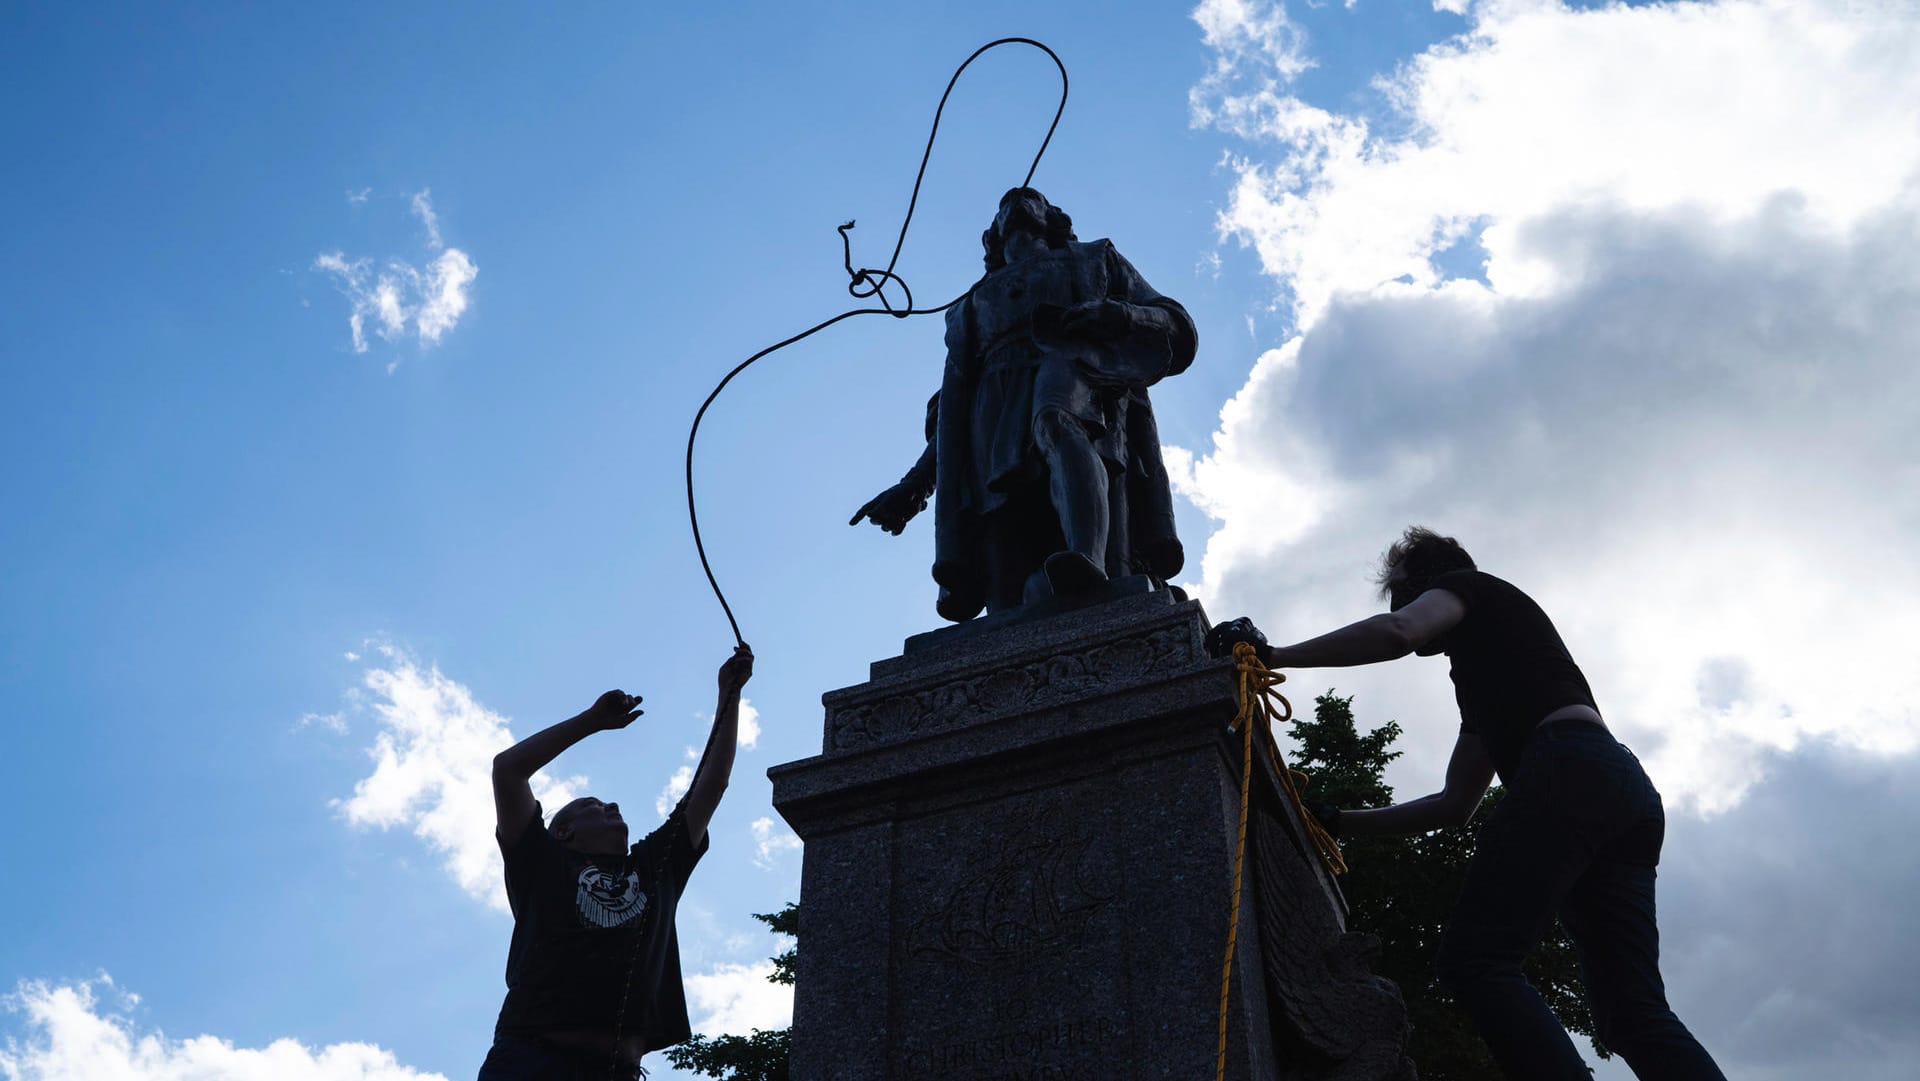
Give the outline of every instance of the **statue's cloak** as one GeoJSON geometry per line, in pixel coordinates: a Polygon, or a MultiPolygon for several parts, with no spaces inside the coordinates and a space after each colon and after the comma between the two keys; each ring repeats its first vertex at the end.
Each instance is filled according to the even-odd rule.
{"type": "MultiPolygon", "coordinates": [[[[1107,240],[1072,242],[1052,254],[1070,265],[1069,304],[1106,298],[1126,304],[1129,315],[1126,331],[1111,337],[1066,336],[1050,326],[1046,311],[1031,313],[1031,346],[1049,357],[1068,356],[1098,401],[1108,428],[1095,433],[1095,443],[1122,489],[1111,502],[1122,517],[1110,523],[1108,573],[1147,573],[1163,581],[1180,572],[1185,557],[1175,529],[1170,490],[1147,388],[1160,379],[1186,370],[1195,358],[1198,338],[1191,318],[1179,303],[1155,291],[1107,240]]],[[[998,507],[1003,488],[1022,483],[1045,484],[1044,469],[1025,429],[1011,442],[1001,434],[991,446],[979,446],[979,412],[999,411],[1003,426],[1021,415],[1021,404],[1003,399],[1022,392],[1002,379],[987,379],[974,299],[993,284],[995,271],[946,313],[946,361],[940,394],[930,406],[929,437],[936,444],[934,577],[941,587],[940,612],[949,619],[968,620],[987,603],[984,516],[998,507]]]]}

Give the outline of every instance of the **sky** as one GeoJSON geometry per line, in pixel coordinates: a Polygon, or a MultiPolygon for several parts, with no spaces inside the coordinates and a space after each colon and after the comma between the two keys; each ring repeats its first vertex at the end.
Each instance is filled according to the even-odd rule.
{"type": "MultiPolygon", "coordinates": [[[[1741,0],[1601,5],[1532,0],[1034,4],[981,1],[877,11],[870,5],[242,9],[229,5],[7,7],[0,25],[0,198],[16,212],[1,241],[0,699],[8,703],[0,779],[25,817],[0,843],[0,1079],[387,1081],[474,1076],[498,1010],[508,932],[485,771],[493,753],[619,686],[647,697],[641,722],[568,751],[535,784],[547,804],[587,791],[663,815],[690,775],[731,636],[694,558],[681,473],[688,423],[720,375],[751,352],[850,306],[835,226],[852,218],[856,265],[885,265],[945,80],[974,47],[1010,34],[1047,41],[1071,73],[1071,100],[1034,183],[1194,314],[1203,344],[1193,369],[1153,390],[1190,560],[1182,581],[1215,618],[1252,615],[1276,641],[1305,637],[1376,610],[1371,564],[1409,522],[1444,530],[1552,612],[1615,730],[1646,762],[1670,810],[1660,898],[1671,1000],[1732,1077],[1906,1079],[1920,1062],[1916,826],[1920,819],[1920,436],[1920,7],[1907,0],[1741,0]]],[[[679,914],[693,1023],[709,1034],[785,1024],[791,999],[763,978],[782,943],[750,918],[798,896],[800,845],[771,807],[766,768],[820,751],[820,698],[934,625],[930,522],[894,538],[845,519],[913,462],[942,357],[936,320],[847,322],[750,369],[707,415],[695,468],[707,553],[759,658],[733,781],[679,914]]],[[[899,268],[923,303],[970,285],[995,199],[1023,177],[1057,101],[1058,74],[1039,52],[1007,47],[979,60],[953,95],[899,268]]],[[[1435,788],[1457,723],[1440,661],[1294,674],[1293,697],[1352,693],[1361,723],[1406,726],[1390,781],[1409,797],[1435,788]]]]}

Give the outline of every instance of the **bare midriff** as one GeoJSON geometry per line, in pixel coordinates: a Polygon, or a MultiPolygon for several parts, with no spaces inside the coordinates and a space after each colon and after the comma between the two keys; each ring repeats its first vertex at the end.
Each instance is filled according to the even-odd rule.
{"type": "Polygon", "coordinates": [[[1597,711],[1591,706],[1576,703],[1560,707],[1546,714],[1536,725],[1565,720],[1582,720],[1606,728],[1605,722],[1597,711]]]}

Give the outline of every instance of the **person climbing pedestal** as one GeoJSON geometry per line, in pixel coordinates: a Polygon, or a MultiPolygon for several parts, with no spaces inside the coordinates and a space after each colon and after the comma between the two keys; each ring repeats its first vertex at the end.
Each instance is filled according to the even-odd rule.
{"type": "MultiPolygon", "coordinates": [[[[1199,604],[1160,588],[1000,624],[966,624],[910,638],[902,655],[874,663],[868,683],[827,693],[823,753],[771,769],[775,806],[805,842],[791,1076],[797,1081],[963,1078],[1213,1078],[1240,796],[1241,738],[1227,731],[1238,706],[1232,662],[1210,660],[1201,645],[1208,622],[1199,604]]],[[[1367,972],[1365,937],[1346,934],[1340,896],[1266,761],[1256,761],[1236,961],[1228,985],[1226,1078],[1411,1078],[1398,989],[1367,972]]]]}

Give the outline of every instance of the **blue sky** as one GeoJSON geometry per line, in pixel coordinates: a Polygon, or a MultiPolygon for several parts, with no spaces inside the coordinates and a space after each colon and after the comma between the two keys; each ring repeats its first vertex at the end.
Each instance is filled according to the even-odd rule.
{"type": "MultiPolygon", "coordinates": [[[[679,472],[688,422],[713,381],[750,352],[848,306],[834,225],[853,217],[856,261],[879,265],[890,251],[934,104],[955,64],[984,41],[1015,34],[1047,40],[1070,68],[1073,97],[1035,183],[1195,314],[1202,359],[1154,394],[1178,476],[1191,586],[1217,616],[1251,613],[1280,638],[1368,612],[1367,561],[1409,519],[1450,527],[1491,567],[1542,594],[1675,810],[1667,876],[1676,997],[1746,1076],[1889,1076],[1917,1050],[1903,1026],[1854,1007],[1862,987],[1912,1007],[1913,939],[1892,898],[1920,882],[1911,859],[1864,859],[1881,824],[1912,822],[1916,618],[1902,608],[1920,528],[1915,441],[1920,141],[1909,120],[1914,11],[1896,3],[1276,5],[935,4],[880,16],[868,5],[669,10],[54,8],[0,14],[0,197],[16,210],[0,266],[8,392],[0,409],[0,677],[12,746],[0,776],[25,813],[5,844],[0,957],[0,1071],[38,1081],[128,1035],[228,1040],[231,1078],[273,1077],[245,1049],[372,1044],[368,1065],[312,1065],[309,1077],[472,1076],[497,1011],[508,925],[470,861],[490,845],[469,767],[490,739],[533,732],[617,684],[647,696],[644,722],[571,751],[552,773],[647,809],[701,738],[728,632],[693,559],[679,472]],[[1879,875],[1848,919],[1895,942],[1876,952],[1847,937],[1781,983],[1752,957],[1831,899],[1817,884],[1870,867],[1879,875]],[[1806,792],[1828,839],[1706,873],[1682,849],[1736,852],[1773,837],[1790,792],[1806,792]]],[[[912,463],[941,357],[937,322],[868,319],[837,327],[750,370],[708,415],[698,467],[707,548],[761,663],[748,695],[759,720],[681,914],[697,1023],[777,1016],[751,968],[778,946],[747,917],[796,896],[800,862],[768,804],[767,766],[818,752],[819,698],[933,623],[927,522],[894,539],[844,520],[912,463]]],[[[943,302],[972,282],[993,200],[1021,177],[1051,114],[1058,80],[1040,54],[1011,47],[982,58],[953,96],[900,268],[923,301],[943,302]]],[[[1297,679],[1354,693],[1362,720],[1408,725],[1401,789],[1432,782],[1453,729],[1444,674],[1416,666],[1297,679]]]]}

